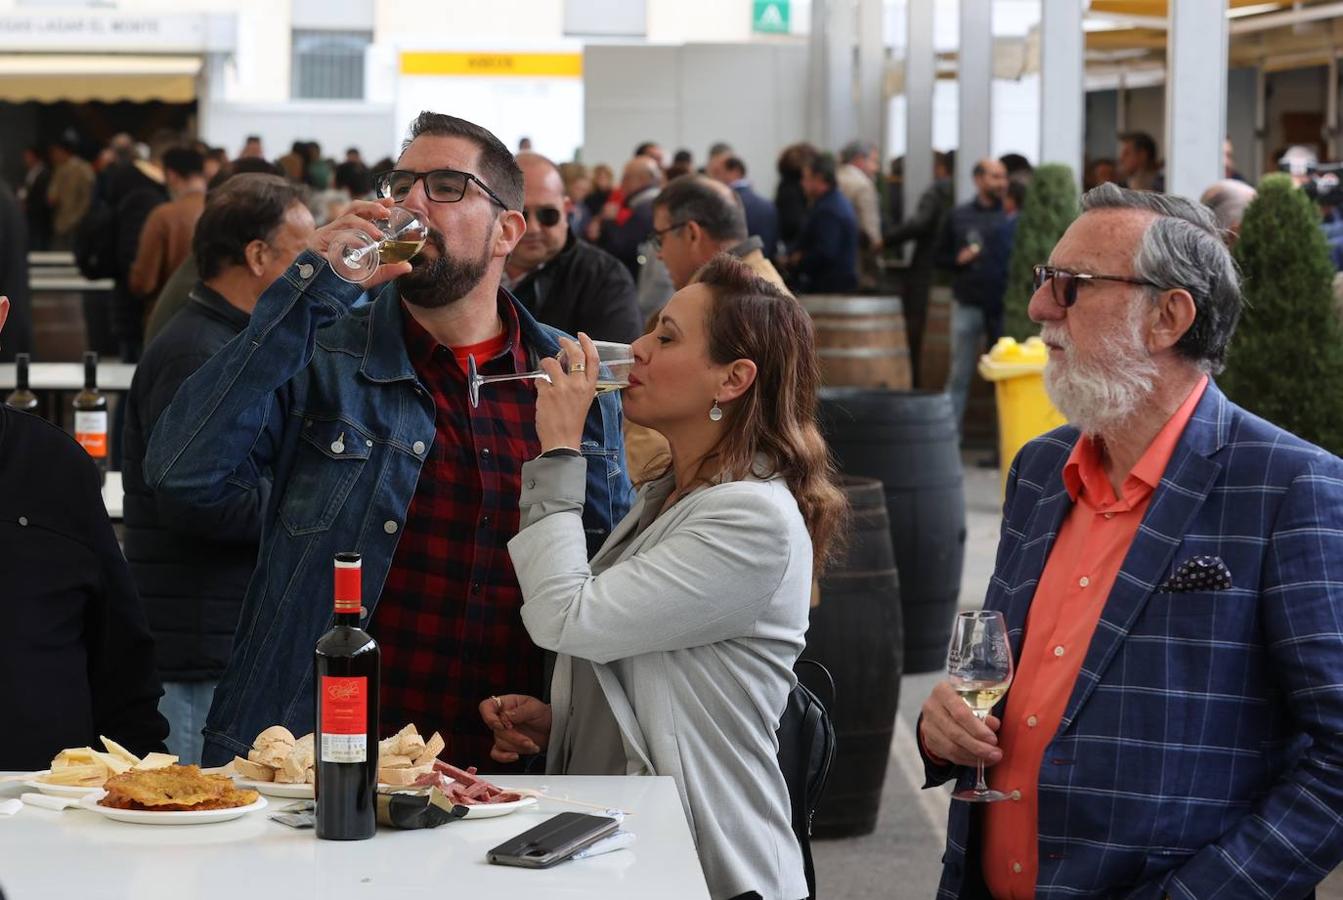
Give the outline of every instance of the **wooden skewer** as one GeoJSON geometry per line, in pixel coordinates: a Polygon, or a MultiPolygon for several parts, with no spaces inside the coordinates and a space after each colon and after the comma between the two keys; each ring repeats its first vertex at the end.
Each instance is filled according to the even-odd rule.
{"type": "MultiPolygon", "coordinates": [[[[548,800],[580,806],[601,811],[608,811],[611,807],[594,803],[555,796],[535,789],[525,788],[500,788],[504,791],[548,800]]],[[[634,814],[621,810],[627,816],[634,814]]]]}

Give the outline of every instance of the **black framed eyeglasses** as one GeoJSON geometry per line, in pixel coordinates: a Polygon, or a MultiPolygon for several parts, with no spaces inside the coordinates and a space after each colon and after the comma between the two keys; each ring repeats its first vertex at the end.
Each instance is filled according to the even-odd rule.
{"type": "Polygon", "coordinates": [[[663,239],[665,235],[684,227],[694,220],[687,219],[677,223],[670,225],[665,228],[652,230],[649,234],[649,239],[655,252],[660,252],[663,244],[663,239]]]}
{"type": "Polygon", "coordinates": [[[1079,283],[1092,281],[1111,281],[1162,289],[1163,286],[1149,280],[1135,278],[1127,276],[1107,275],[1075,272],[1047,265],[1036,265],[1033,269],[1033,291],[1039,291],[1047,281],[1051,283],[1053,298],[1061,308],[1070,308],[1076,303],[1079,283]]]}
{"type": "Polygon", "coordinates": [[[534,215],[540,226],[548,228],[553,227],[559,223],[563,214],[561,210],[553,206],[525,207],[521,210],[525,219],[529,219],[534,215]]]}
{"type": "Polygon", "coordinates": [[[473,182],[496,204],[507,211],[509,207],[480,178],[471,173],[450,169],[441,169],[424,172],[394,169],[375,174],[375,181],[378,195],[402,202],[408,197],[417,181],[423,180],[428,200],[440,203],[451,203],[460,201],[464,196],[468,183],[473,182]]]}

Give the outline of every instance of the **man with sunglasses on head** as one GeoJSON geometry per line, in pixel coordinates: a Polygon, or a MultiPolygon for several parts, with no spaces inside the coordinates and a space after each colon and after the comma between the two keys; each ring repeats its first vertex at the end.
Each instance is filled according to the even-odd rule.
{"type": "Polygon", "coordinates": [[[1083,196],[1082,211],[1037,271],[1028,310],[1049,350],[1045,389],[1069,422],[1023,447],[1007,478],[1000,542],[985,607],[1003,613],[1016,670],[1006,696],[982,722],[944,681],[924,704],[918,728],[929,787],[955,778],[965,788],[983,759],[990,787],[1011,798],[981,805],[952,800],[940,897],[1047,898],[1122,897],[1140,900],[1304,897],[1343,860],[1339,812],[1343,796],[1343,461],[1231,403],[1211,378],[1222,369],[1243,303],[1236,267],[1209,210],[1187,199],[1104,184],[1083,196]]]}
{"type": "MultiPolygon", "coordinates": [[[[487,766],[492,736],[480,726],[475,704],[520,680],[543,690],[543,657],[521,626],[521,594],[505,545],[518,531],[522,464],[540,453],[534,425],[535,388],[526,379],[493,383],[481,389],[478,408],[468,402],[467,358],[474,357],[483,375],[524,374],[560,351],[557,329],[539,323],[500,283],[506,260],[525,231],[523,175],[508,149],[488,130],[451,116],[425,112],[414,122],[395,168],[378,176],[380,201],[355,201],[344,216],[315,232],[306,250],[261,297],[245,330],[185,383],[155,427],[143,470],[150,489],[196,507],[218,506],[272,478],[257,569],[248,587],[232,652],[205,722],[204,764],[217,765],[247,754],[257,733],[278,723],[299,736],[313,731],[312,648],[331,623],[332,558],[343,550],[363,554],[364,627],[382,644],[381,732],[388,736],[409,723],[444,736],[446,758],[487,766]],[[430,228],[426,246],[410,261],[383,265],[363,284],[346,284],[331,270],[325,254],[351,228],[381,238],[372,221],[385,218],[391,205],[403,206],[430,228]],[[350,310],[365,289],[377,293],[372,303],[350,310]]],[[[584,529],[594,551],[630,506],[618,398],[613,392],[593,402],[578,447],[550,451],[587,459],[584,529]]]]}
{"type": "Polygon", "coordinates": [[[633,280],[625,267],[612,255],[580,239],[571,231],[568,214],[572,207],[559,169],[546,157],[526,151],[515,157],[524,179],[524,214],[527,229],[506,261],[503,283],[538,320],[573,335],[581,331],[595,339],[630,343],[643,333],[633,280]]]}

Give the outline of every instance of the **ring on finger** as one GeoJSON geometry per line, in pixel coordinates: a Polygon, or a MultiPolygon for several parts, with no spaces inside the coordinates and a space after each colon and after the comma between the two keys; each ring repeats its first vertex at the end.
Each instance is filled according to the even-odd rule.
{"type": "Polygon", "coordinates": [[[586,367],[585,363],[576,363],[570,366],[570,373],[583,373],[586,371],[586,367]]]}
{"type": "Polygon", "coordinates": [[[501,699],[497,696],[491,696],[491,700],[495,703],[497,711],[502,712],[504,707],[501,699]]]}

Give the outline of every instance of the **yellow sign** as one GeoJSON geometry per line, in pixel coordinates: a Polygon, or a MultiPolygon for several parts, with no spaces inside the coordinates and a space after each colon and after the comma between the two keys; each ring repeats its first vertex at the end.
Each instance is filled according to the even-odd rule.
{"type": "Polygon", "coordinates": [[[500,77],[537,77],[582,78],[582,53],[502,53],[480,52],[407,52],[400,54],[400,73],[408,75],[500,77]]]}

